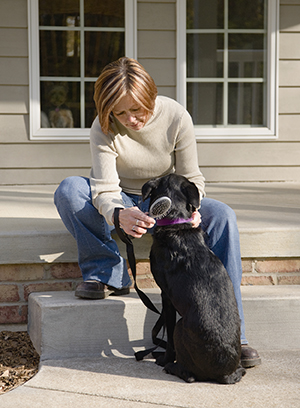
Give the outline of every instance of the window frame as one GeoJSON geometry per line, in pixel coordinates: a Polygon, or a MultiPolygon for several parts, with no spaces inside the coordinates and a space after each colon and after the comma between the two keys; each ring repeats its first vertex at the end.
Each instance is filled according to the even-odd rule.
{"type": "MultiPolygon", "coordinates": [[[[39,63],[40,59],[39,46],[39,21],[38,0],[28,0],[28,14],[29,56],[29,139],[43,141],[81,141],[89,140],[90,128],[41,128],[40,78],[40,70],[39,63]]],[[[126,56],[136,59],[137,53],[137,0],[125,0],[125,50],[126,56]]],[[[88,78],[95,81],[98,78],[88,78]]]]}
{"type": "MultiPolygon", "coordinates": [[[[241,140],[246,139],[273,140],[278,138],[278,54],[279,22],[279,0],[267,0],[268,10],[267,22],[268,26],[267,49],[267,86],[266,127],[248,127],[244,126],[224,127],[210,127],[197,125],[194,126],[196,139],[199,140],[221,140],[241,140]]],[[[186,0],[177,0],[177,101],[186,107],[187,96],[186,47],[186,0]]]]}

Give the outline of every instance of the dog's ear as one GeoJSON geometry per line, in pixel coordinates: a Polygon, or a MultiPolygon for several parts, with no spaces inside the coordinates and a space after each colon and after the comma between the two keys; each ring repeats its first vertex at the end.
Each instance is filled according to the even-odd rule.
{"type": "Polygon", "coordinates": [[[187,199],[188,197],[188,202],[193,208],[193,210],[195,210],[199,208],[200,204],[200,197],[198,189],[195,184],[189,181],[188,180],[185,186],[184,185],[184,189],[187,199]]]}
{"type": "Polygon", "coordinates": [[[142,188],[142,196],[144,202],[150,195],[153,189],[157,187],[159,183],[159,178],[154,178],[145,183],[142,188]]]}

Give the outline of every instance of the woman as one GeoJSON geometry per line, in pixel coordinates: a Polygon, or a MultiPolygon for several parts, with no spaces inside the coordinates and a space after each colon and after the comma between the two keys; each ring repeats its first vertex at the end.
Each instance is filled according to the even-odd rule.
{"type": "Polygon", "coordinates": [[[226,268],[233,284],[241,320],[242,364],[249,367],[261,363],[257,351],[247,346],[240,288],[242,272],[238,229],[234,212],[225,204],[205,197],[204,186],[204,178],[199,169],[193,123],[189,113],[179,104],[170,98],[157,96],[157,88],[152,78],[137,61],[124,57],[106,66],[95,84],[94,98],[98,114],[91,127],[90,140],[92,167],[90,178],[70,177],[63,181],[55,193],[55,203],[62,219],[67,228],[77,241],[79,265],[83,276],[83,281],[77,288],[75,295],[81,298],[101,299],[112,293],[119,295],[128,294],[131,283],[127,270],[126,261],[121,257],[116,242],[110,237],[113,226],[113,215],[115,207],[121,207],[119,220],[124,231],[134,237],[139,238],[155,225],[155,220],[147,215],[149,201],[142,202],[141,188],[145,182],[154,177],[158,177],[174,172],[186,177],[198,187],[201,198],[201,209],[193,214],[193,226],[198,227],[199,223],[205,232],[207,245],[221,260],[226,268]]]}

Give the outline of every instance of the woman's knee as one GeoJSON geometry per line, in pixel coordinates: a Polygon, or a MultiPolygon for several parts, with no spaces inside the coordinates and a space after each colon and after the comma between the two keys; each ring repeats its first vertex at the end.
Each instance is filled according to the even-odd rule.
{"type": "Polygon", "coordinates": [[[230,224],[236,224],[236,215],[233,209],[226,204],[222,202],[212,199],[204,199],[200,211],[201,215],[203,210],[203,216],[204,220],[208,225],[212,223],[215,225],[222,225],[224,226],[230,224]]]}
{"type": "Polygon", "coordinates": [[[235,212],[231,207],[224,203],[220,203],[222,204],[220,212],[220,217],[227,223],[234,223],[235,225],[236,221],[237,221],[235,212]]]}
{"type": "Polygon", "coordinates": [[[77,203],[77,206],[81,200],[86,201],[89,197],[90,193],[90,189],[88,179],[83,177],[75,176],[70,176],[62,181],[58,187],[54,194],[54,202],[57,207],[62,203],[68,203],[68,205],[73,206],[77,203]]]}

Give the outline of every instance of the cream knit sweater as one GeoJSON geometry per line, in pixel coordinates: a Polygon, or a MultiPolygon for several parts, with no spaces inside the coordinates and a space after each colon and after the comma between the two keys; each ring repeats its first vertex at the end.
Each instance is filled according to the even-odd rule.
{"type": "Polygon", "coordinates": [[[140,195],[143,184],[152,178],[169,174],[174,172],[184,176],[196,184],[202,197],[204,196],[204,178],[199,169],[194,131],[192,120],[187,111],[178,103],[172,99],[158,95],[156,100],[154,112],[146,124],[141,130],[135,131],[126,128],[114,117],[113,122],[113,132],[106,135],[102,132],[97,116],[91,127],[90,144],[92,159],[92,167],[90,179],[93,204],[105,218],[108,224],[112,225],[112,215],[115,207],[124,207],[120,192],[131,193],[140,195]]]}

